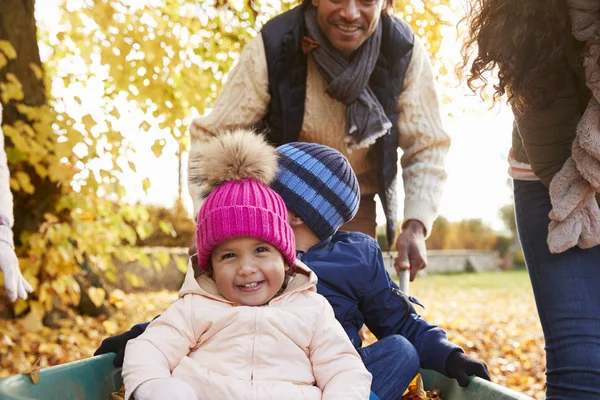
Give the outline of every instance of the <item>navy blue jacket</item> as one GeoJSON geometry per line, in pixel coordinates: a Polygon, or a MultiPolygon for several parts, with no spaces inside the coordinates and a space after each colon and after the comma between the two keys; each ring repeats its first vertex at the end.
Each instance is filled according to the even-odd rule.
{"type": "MultiPolygon", "coordinates": [[[[306,97],[307,57],[303,52],[301,43],[304,36],[304,6],[300,6],[279,15],[267,22],[261,31],[268,69],[270,102],[267,114],[257,128],[265,132],[271,143],[277,146],[286,143],[297,141],[302,127],[306,97]]],[[[408,24],[383,12],[380,22],[382,26],[382,38],[379,55],[375,68],[369,79],[369,86],[379,101],[392,125],[388,133],[377,140],[375,144],[378,154],[378,168],[379,194],[386,217],[386,228],[387,236],[390,246],[396,233],[398,200],[397,189],[398,167],[398,157],[397,153],[399,133],[397,128],[398,114],[397,106],[406,73],[412,54],[414,35],[408,24]]]]}
{"type": "Polygon", "coordinates": [[[402,335],[412,343],[417,350],[422,368],[431,369],[446,375],[446,359],[451,352],[462,349],[448,341],[445,332],[438,327],[427,322],[418,315],[409,299],[392,280],[385,269],[381,250],[375,240],[362,233],[339,231],[330,238],[317,244],[301,256],[301,260],[315,272],[318,278],[317,291],[327,299],[334,309],[336,318],[344,328],[355,347],[361,347],[361,341],[358,333],[364,323],[376,337],[381,338],[396,334],[402,335]]]}

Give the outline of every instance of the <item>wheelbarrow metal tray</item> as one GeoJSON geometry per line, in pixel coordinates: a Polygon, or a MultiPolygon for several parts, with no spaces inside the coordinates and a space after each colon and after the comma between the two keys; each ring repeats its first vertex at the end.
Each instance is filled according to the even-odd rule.
{"type": "MultiPolygon", "coordinates": [[[[89,358],[40,370],[38,385],[33,383],[28,375],[16,375],[0,380],[0,400],[111,400],[111,392],[118,392],[122,385],[122,380],[120,369],[114,367],[112,363],[115,354],[105,354],[105,355],[89,358]]],[[[455,381],[429,370],[421,370],[426,390],[436,388],[440,390],[443,400],[532,400],[531,398],[493,383],[488,382],[478,378],[473,378],[468,388],[461,388],[455,381]]]]}

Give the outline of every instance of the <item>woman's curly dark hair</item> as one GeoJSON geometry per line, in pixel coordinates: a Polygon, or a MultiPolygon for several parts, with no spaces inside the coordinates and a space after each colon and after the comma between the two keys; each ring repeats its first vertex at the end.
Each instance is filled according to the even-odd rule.
{"type": "Polygon", "coordinates": [[[521,114],[529,110],[544,108],[550,105],[564,86],[565,53],[570,39],[570,26],[569,15],[565,0],[473,0],[461,24],[467,22],[467,38],[462,48],[462,64],[459,69],[459,76],[464,77],[474,47],[477,46],[477,54],[466,74],[467,84],[472,91],[481,93],[488,84],[484,74],[498,67],[498,82],[493,85],[494,91],[493,102],[508,92],[508,100],[516,114],[521,114]]]}

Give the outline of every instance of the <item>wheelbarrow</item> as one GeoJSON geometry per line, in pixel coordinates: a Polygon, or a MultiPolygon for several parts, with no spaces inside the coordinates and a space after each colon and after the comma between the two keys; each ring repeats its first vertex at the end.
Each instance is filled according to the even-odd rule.
{"type": "MultiPolygon", "coordinates": [[[[112,400],[111,392],[119,392],[122,385],[121,369],[113,366],[114,353],[97,356],[40,370],[38,383],[34,384],[28,375],[16,375],[0,380],[0,399],[5,400],[112,400]]],[[[429,370],[420,370],[426,390],[437,388],[440,392],[443,400],[532,400],[530,397],[476,377],[471,378],[469,386],[465,388],[460,387],[455,381],[429,370]]]]}

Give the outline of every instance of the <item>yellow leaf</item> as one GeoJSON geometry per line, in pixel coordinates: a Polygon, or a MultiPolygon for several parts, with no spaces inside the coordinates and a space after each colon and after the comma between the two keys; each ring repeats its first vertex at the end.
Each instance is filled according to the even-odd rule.
{"type": "MultiPolygon", "coordinates": [[[[29,375],[29,376],[31,380],[34,385],[37,385],[39,381],[39,376],[40,368],[39,366],[35,366],[30,372],[25,375],[29,375]]],[[[37,362],[36,360],[36,365],[39,361],[39,358],[37,362]]]]}
{"type": "Polygon", "coordinates": [[[33,63],[30,63],[29,66],[32,71],[37,79],[40,80],[44,79],[43,78],[43,72],[42,68],[38,65],[33,63]]]}
{"type": "Polygon", "coordinates": [[[17,53],[12,44],[9,42],[5,40],[0,40],[0,51],[5,54],[8,59],[14,59],[17,57],[17,53]]]}
{"type": "Polygon", "coordinates": [[[182,257],[180,256],[176,258],[176,266],[178,270],[185,274],[187,271],[188,265],[186,257],[182,257]]]}
{"type": "Polygon", "coordinates": [[[8,59],[6,57],[3,53],[0,53],[0,69],[4,68],[8,63],[8,59]]]}
{"type": "Polygon", "coordinates": [[[162,220],[159,222],[159,226],[162,231],[166,234],[168,234],[172,236],[173,237],[177,237],[177,234],[172,224],[169,222],[162,220]]]}
{"type": "Polygon", "coordinates": [[[82,103],[82,101],[80,97],[76,96],[74,96],[73,98],[80,106],[82,103]]]}
{"type": "Polygon", "coordinates": [[[43,327],[42,320],[44,316],[44,309],[41,303],[34,301],[30,301],[30,311],[23,319],[19,320],[19,324],[24,331],[33,333],[42,331],[43,327]]]}
{"type": "Polygon", "coordinates": [[[113,305],[118,309],[119,309],[123,308],[124,304],[125,293],[121,290],[120,289],[116,289],[112,291],[111,291],[109,295],[109,303],[113,305]]]}
{"type": "Polygon", "coordinates": [[[15,191],[19,191],[21,190],[20,187],[19,182],[14,178],[10,178],[10,185],[11,189],[15,191]]]}
{"type": "Polygon", "coordinates": [[[44,218],[47,222],[52,223],[58,223],[59,220],[58,219],[56,216],[50,213],[45,213],[44,216],[44,218]]]}
{"type": "Polygon", "coordinates": [[[149,190],[151,186],[150,179],[147,177],[142,180],[142,184],[143,190],[144,190],[147,195],[149,190]]]}
{"type": "Polygon", "coordinates": [[[145,284],[144,280],[138,276],[132,273],[126,271],[125,276],[126,278],[133,287],[138,288],[144,286],[145,284]]]}
{"type": "Polygon", "coordinates": [[[87,131],[91,131],[92,127],[94,127],[96,124],[95,120],[93,118],[90,114],[86,114],[83,118],[82,116],[82,123],[84,124],[87,131]]]}
{"type": "Polygon", "coordinates": [[[6,83],[0,83],[0,89],[2,100],[5,104],[10,102],[12,100],[20,101],[24,99],[23,89],[21,84],[15,75],[11,73],[6,73],[6,83]]]}
{"type": "Polygon", "coordinates": [[[140,125],[139,127],[141,130],[148,131],[152,127],[147,121],[143,121],[140,125]]]}
{"type": "Polygon", "coordinates": [[[13,307],[13,311],[15,315],[17,317],[27,310],[28,306],[28,304],[25,300],[19,299],[18,298],[13,307]]]}
{"type": "Polygon", "coordinates": [[[156,157],[156,158],[160,158],[161,155],[165,144],[165,140],[163,139],[157,139],[152,146],[151,149],[156,157]]]}
{"type": "Polygon", "coordinates": [[[87,293],[89,297],[92,302],[96,307],[100,307],[103,303],[105,299],[106,295],[105,289],[101,288],[91,287],[87,289],[87,293]]]}
{"type": "Polygon", "coordinates": [[[135,163],[134,163],[130,161],[129,160],[128,164],[130,168],[133,172],[136,172],[136,168],[135,163]]]}
{"type": "Polygon", "coordinates": [[[119,326],[118,325],[115,321],[111,320],[106,320],[102,322],[102,323],[107,335],[112,335],[116,334],[119,330],[119,326]]]}
{"type": "Polygon", "coordinates": [[[22,171],[17,171],[15,175],[16,178],[19,183],[20,187],[22,191],[28,194],[33,194],[35,190],[35,188],[31,183],[30,178],[28,174],[22,171]]]}

